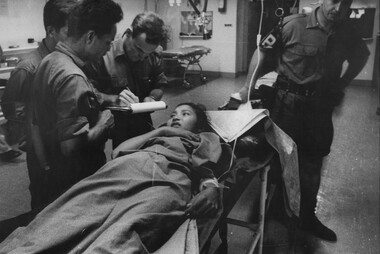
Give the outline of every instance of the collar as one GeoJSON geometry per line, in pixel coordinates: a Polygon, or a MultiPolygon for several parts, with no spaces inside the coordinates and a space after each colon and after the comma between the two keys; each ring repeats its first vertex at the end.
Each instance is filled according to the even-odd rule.
{"type": "Polygon", "coordinates": [[[321,25],[318,20],[317,15],[318,9],[319,11],[320,6],[318,6],[318,7],[314,9],[312,13],[309,15],[306,28],[308,29],[313,28],[318,28],[323,31],[324,31],[330,35],[335,33],[336,29],[335,30],[336,24],[335,24],[331,27],[330,31],[327,32],[321,25]]]}
{"type": "Polygon", "coordinates": [[[114,55],[114,58],[117,58],[121,56],[126,56],[126,54],[124,50],[124,43],[125,37],[123,37],[116,40],[112,43],[112,51],[114,55]]]}
{"type": "Polygon", "coordinates": [[[85,60],[84,62],[71,47],[63,42],[58,42],[56,46],[56,50],[70,57],[78,67],[83,68],[85,64],[85,60]]]}
{"type": "Polygon", "coordinates": [[[307,24],[306,28],[308,29],[309,28],[316,28],[320,27],[320,25],[317,18],[317,12],[320,7],[319,5],[318,7],[313,10],[308,17],[307,24]]]}
{"type": "Polygon", "coordinates": [[[40,44],[39,43],[38,50],[41,56],[43,56],[43,57],[49,54],[50,53],[51,53],[46,45],[45,39],[44,38],[40,44]]]}

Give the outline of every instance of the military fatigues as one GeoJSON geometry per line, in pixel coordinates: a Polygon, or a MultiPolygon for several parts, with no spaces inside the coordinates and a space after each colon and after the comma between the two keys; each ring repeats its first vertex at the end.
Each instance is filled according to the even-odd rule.
{"type": "MultiPolygon", "coordinates": [[[[166,77],[163,72],[162,59],[159,53],[154,52],[142,61],[132,62],[128,57],[123,48],[123,38],[117,40],[112,44],[111,48],[100,63],[87,66],[86,71],[87,75],[93,80],[93,84],[100,92],[108,94],[119,94],[122,90],[127,88],[138,97],[140,102],[143,102],[144,98],[148,97],[153,89],[159,89],[168,82],[166,77]]],[[[130,138],[149,132],[153,129],[150,113],[144,113],[129,115],[123,112],[113,112],[115,119],[115,125],[112,136],[113,144],[114,148],[122,142],[130,138]]]]}
{"type": "Polygon", "coordinates": [[[317,200],[316,199],[319,187],[323,157],[329,154],[333,136],[332,112],[336,103],[333,92],[340,88],[342,63],[346,60],[350,63],[368,57],[369,52],[364,42],[344,22],[336,23],[329,33],[323,30],[317,20],[317,8],[314,12],[307,14],[297,14],[284,18],[283,25],[278,41],[273,47],[278,55],[276,65],[276,70],[279,75],[274,85],[277,89],[274,105],[271,109],[271,117],[276,124],[292,137],[298,146],[301,183],[301,216],[313,216],[317,200]],[[313,175],[312,182],[303,181],[303,174],[313,175]]]}

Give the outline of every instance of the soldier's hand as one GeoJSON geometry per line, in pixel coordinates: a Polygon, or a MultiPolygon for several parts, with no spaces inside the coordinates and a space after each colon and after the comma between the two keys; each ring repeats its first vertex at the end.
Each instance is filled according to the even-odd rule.
{"type": "Polygon", "coordinates": [[[121,106],[126,106],[132,103],[137,103],[139,102],[139,98],[135,95],[129,90],[127,89],[125,89],[119,94],[118,99],[121,106]]]}
{"type": "Polygon", "coordinates": [[[113,128],[114,124],[114,117],[110,110],[103,110],[105,111],[101,111],[99,117],[99,123],[106,126],[108,128],[113,128]]]}

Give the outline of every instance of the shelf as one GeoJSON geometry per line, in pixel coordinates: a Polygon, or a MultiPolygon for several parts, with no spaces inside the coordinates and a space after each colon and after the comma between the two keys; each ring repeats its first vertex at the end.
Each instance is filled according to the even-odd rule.
{"type": "Polygon", "coordinates": [[[4,73],[8,73],[12,71],[15,67],[3,67],[5,68],[0,68],[0,74],[4,73]]]}
{"type": "Polygon", "coordinates": [[[31,51],[39,47],[38,46],[37,44],[31,44],[26,46],[14,48],[3,48],[3,51],[5,56],[14,55],[29,53],[31,51]]]}
{"type": "MultiPolygon", "coordinates": [[[[38,43],[34,43],[28,45],[15,48],[3,48],[3,56],[7,56],[10,57],[14,56],[23,55],[27,54],[38,48],[38,43]]],[[[16,67],[2,67],[4,68],[0,68],[0,78],[3,78],[8,79],[11,71],[16,67]]]]}
{"type": "Polygon", "coordinates": [[[178,36],[182,39],[203,39],[203,36],[201,35],[197,36],[199,35],[189,35],[191,36],[183,35],[178,36]]]}

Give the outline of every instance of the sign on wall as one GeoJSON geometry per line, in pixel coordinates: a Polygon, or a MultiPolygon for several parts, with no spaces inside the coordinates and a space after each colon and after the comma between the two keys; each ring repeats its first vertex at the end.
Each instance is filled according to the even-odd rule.
{"type": "Polygon", "coordinates": [[[376,8],[352,8],[351,11],[350,18],[349,16],[349,21],[351,24],[356,30],[363,39],[372,39],[373,37],[374,21],[376,8]]]}
{"type": "Polygon", "coordinates": [[[181,25],[180,36],[184,36],[191,37],[191,36],[198,37],[203,37],[204,33],[208,33],[211,37],[212,34],[213,24],[213,13],[212,11],[208,11],[201,14],[202,15],[196,15],[198,14],[194,11],[182,11],[181,14],[181,25]]]}

